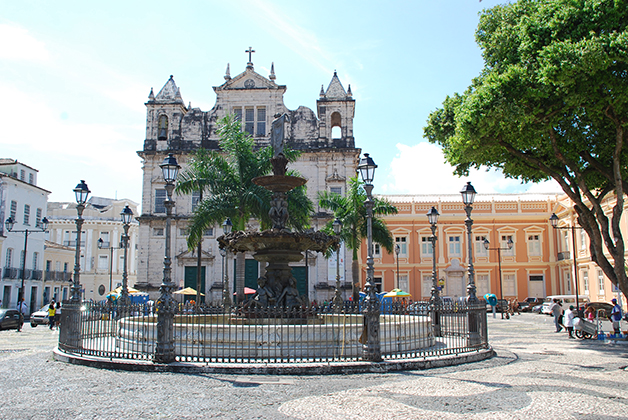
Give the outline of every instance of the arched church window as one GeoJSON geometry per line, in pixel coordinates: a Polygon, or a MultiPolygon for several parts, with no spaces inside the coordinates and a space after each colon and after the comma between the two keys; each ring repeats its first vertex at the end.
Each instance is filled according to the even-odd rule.
{"type": "Polygon", "coordinates": [[[332,139],[338,139],[342,138],[341,119],[341,115],[337,112],[333,112],[331,115],[331,123],[332,131],[331,133],[332,139]]]}
{"type": "Polygon", "coordinates": [[[158,140],[167,140],[168,124],[168,119],[166,115],[162,115],[159,117],[158,126],[158,140]]]}

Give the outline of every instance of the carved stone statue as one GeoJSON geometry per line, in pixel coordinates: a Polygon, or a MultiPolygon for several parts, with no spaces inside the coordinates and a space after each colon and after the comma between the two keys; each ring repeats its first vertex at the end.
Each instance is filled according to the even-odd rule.
{"type": "Polygon", "coordinates": [[[272,124],[271,137],[270,142],[273,149],[273,157],[276,158],[281,154],[283,154],[284,142],[284,125],[287,120],[288,122],[288,117],[285,113],[283,114],[276,114],[272,124]]]}
{"type": "Polygon", "coordinates": [[[255,294],[250,303],[251,306],[258,306],[264,308],[275,305],[276,301],[275,296],[271,288],[267,286],[267,279],[262,276],[257,279],[258,288],[255,294]]]}
{"type": "Polygon", "coordinates": [[[281,306],[282,303],[284,307],[289,308],[299,307],[302,303],[296,288],[296,279],[293,277],[291,277],[288,283],[278,301],[281,306]]]}
{"type": "Polygon", "coordinates": [[[284,230],[287,222],[289,218],[288,207],[288,203],[286,199],[285,194],[281,193],[275,193],[273,198],[271,201],[271,207],[269,211],[269,216],[273,223],[273,229],[280,230],[284,230]]]}

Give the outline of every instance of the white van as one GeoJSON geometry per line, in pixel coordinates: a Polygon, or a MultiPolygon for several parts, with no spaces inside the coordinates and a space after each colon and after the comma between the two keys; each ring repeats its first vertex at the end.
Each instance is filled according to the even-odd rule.
{"type": "MultiPolygon", "coordinates": [[[[548,315],[552,315],[551,309],[549,309],[554,299],[557,299],[562,306],[563,306],[563,310],[567,309],[571,305],[576,306],[576,295],[554,295],[550,296],[547,296],[544,300],[542,308],[540,313],[548,315]]],[[[582,295],[578,295],[578,302],[580,306],[585,306],[583,305],[589,302],[589,297],[582,295]]]]}

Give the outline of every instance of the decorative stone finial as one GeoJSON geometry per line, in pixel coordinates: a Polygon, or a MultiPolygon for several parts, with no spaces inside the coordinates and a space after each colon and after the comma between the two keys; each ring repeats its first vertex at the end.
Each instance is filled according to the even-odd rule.
{"type": "Polygon", "coordinates": [[[320,96],[320,97],[324,97],[325,96],[324,87],[325,86],[321,85],[320,96]]]}
{"type": "Polygon", "coordinates": [[[224,76],[225,81],[226,80],[230,80],[231,79],[230,72],[230,67],[229,62],[227,65],[226,72],[224,76]]]}
{"type": "Polygon", "coordinates": [[[347,96],[352,97],[352,93],[350,84],[348,85],[347,96]]]}
{"type": "Polygon", "coordinates": [[[149,100],[154,100],[155,98],[152,86],[149,94],[149,100]]]}
{"type": "Polygon", "coordinates": [[[271,69],[269,79],[274,81],[276,78],[275,72],[274,69],[274,63],[275,62],[271,63],[271,69]]]}

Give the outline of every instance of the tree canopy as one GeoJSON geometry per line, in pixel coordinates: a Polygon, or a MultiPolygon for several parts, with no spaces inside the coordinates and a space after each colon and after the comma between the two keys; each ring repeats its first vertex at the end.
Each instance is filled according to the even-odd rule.
{"type": "Polygon", "coordinates": [[[619,225],[627,189],[628,153],[625,143],[628,112],[628,2],[624,0],[521,0],[483,11],[475,37],[483,52],[485,66],[466,91],[446,98],[442,107],[429,116],[425,134],[430,141],[441,145],[448,162],[455,166],[455,174],[466,175],[470,168],[489,167],[501,169],[505,176],[533,182],[554,178],[573,202],[579,223],[588,234],[592,258],[610,279],[627,295],[624,244],[619,225]],[[616,198],[613,208],[605,212],[602,204],[606,198],[616,198]]]}

